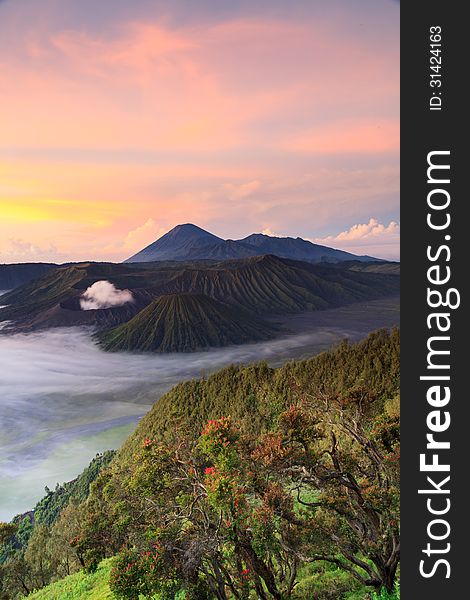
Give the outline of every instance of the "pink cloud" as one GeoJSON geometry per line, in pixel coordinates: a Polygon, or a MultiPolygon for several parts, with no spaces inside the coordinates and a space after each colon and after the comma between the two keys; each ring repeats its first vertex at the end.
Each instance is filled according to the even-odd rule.
{"type": "Polygon", "coordinates": [[[250,181],[239,183],[227,183],[223,185],[223,190],[227,193],[230,198],[235,199],[242,199],[251,196],[257,192],[261,187],[261,182],[257,180],[252,180],[254,181],[250,181]]]}
{"type": "Polygon", "coordinates": [[[26,262],[30,261],[34,262],[49,261],[54,261],[57,257],[59,253],[57,248],[54,244],[50,243],[42,245],[21,239],[15,238],[11,238],[0,246],[0,260],[6,262],[26,262]]]}
{"type": "Polygon", "coordinates": [[[399,120],[369,119],[354,122],[350,121],[340,121],[306,131],[294,136],[284,144],[285,148],[292,151],[321,154],[344,153],[366,153],[397,152],[399,148],[399,120]]]}
{"type": "Polygon", "coordinates": [[[398,47],[372,41],[336,16],[305,19],[242,18],[216,22],[199,20],[183,26],[154,18],[110,24],[98,31],[51,29],[46,12],[40,26],[16,25],[14,41],[0,60],[2,108],[0,123],[4,153],[15,152],[0,168],[0,201],[12,205],[28,201],[23,211],[15,211],[7,226],[0,223],[0,237],[6,235],[14,217],[18,237],[32,240],[40,247],[53,235],[61,251],[80,253],[81,258],[117,256],[125,243],[142,242],[177,223],[191,220],[228,237],[241,236],[261,228],[295,233],[328,229],[335,223],[357,222],[381,204],[381,215],[396,210],[398,195],[396,152],[398,141],[398,47]],[[20,216],[38,206],[47,208],[47,219],[41,216],[41,229],[20,216]],[[337,157],[342,153],[355,154],[354,160],[337,157]]]}
{"type": "Polygon", "coordinates": [[[95,36],[79,31],[62,31],[42,40],[28,35],[28,55],[7,60],[5,66],[6,80],[15,81],[15,85],[4,88],[4,122],[2,128],[3,143],[16,146],[120,147],[125,148],[214,150],[250,145],[270,147],[274,139],[281,137],[286,147],[303,152],[313,143],[316,150],[330,133],[315,125],[319,114],[336,106],[336,118],[344,120],[344,114],[353,107],[358,116],[345,126],[349,146],[361,128],[374,147],[389,147],[390,141],[380,142],[380,136],[389,141],[395,123],[378,118],[382,132],[374,132],[375,124],[360,122],[359,115],[397,91],[397,75],[394,61],[385,56],[372,55],[358,37],[349,36],[338,42],[338,32],[330,30],[332,25],[273,21],[239,20],[204,26],[173,29],[160,22],[125,23],[106,36],[95,36]],[[308,140],[296,134],[297,125],[287,126],[294,116],[302,121],[301,131],[310,131],[308,140]],[[9,111],[17,117],[13,120],[7,117],[9,111]],[[343,92],[353,89],[353,96],[343,92]]]}

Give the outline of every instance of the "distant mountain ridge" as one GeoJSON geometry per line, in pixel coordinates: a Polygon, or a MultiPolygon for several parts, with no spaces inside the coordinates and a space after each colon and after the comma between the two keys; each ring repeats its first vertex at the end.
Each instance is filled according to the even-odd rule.
{"type": "Polygon", "coordinates": [[[25,284],[44,275],[49,271],[57,267],[59,265],[52,263],[21,263],[17,264],[0,264],[0,291],[11,290],[25,284]]]}
{"type": "MultiPolygon", "coordinates": [[[[241,240],[223,239],[195,225],[187,223],[175,227],[160,238],[134,255],[123,261],[123,263],[131,263],[166,262],[170,263],[196,261],[221,261],[241,259],[270,254],[278,257],[314,263],[326,262],[331,264],[335,263],[350,262],[389,264],[385,261],[367,256],[359,256],[343,251],[312,243],[299,237],[295,238],[289,237],[282,238],[263,234],[252,234],[241,240]]],[[[0,291],[8,291],[35,280],[58,268],[81,266],[84,262],[68,262],[63,264],[47,263],[32,263],[0,264],[0,291]]],[[[392,265],[397,263],[392,263],[387,268],[391,271],[398,270],[392,265]]],[[[367,269],[374,270],[371,264],[367,269]]]]}
{"type": "Polygon", "coordinates": [[[316,244],[300,238],[270,236],[263,234],[252,234],[241,240],[225,240],[193,224],[187,223],[177,226],[154,242],[124,261],[124,263],[170,261],[207,260],[222,260],[242,258],[272,254],[284,258],[314,262],[369,261],[379,260],[369,256],[357,256],[347,252],[316,244]]]}
{"type": "MultiPolygon", "coordinates": [[[[4,307],[0,309],[0,321],[10,321],[1,331],[1,335],[23,331],[42,330],[55,327],[94,326],[102,337],[103,348],[111,350],[137,350],[157,352],[179,352],[271,338],[277,332],[270,322],[270,317],[336,307],[355,302],[398,294],[399,276],[377,272],[352,271],[350,267],[361,263],[312,263],[281,258],[272,254],[233,260],[190,262],[177,261],[122,264],[104,263],[82,263],[58,268],[2,296],[4,307]],[[100,281],[107,281],[117,289],[131,291],[133,301],[110,307],[82,310],[80,301],[85,291],[100,281]]],[[[368,263],[381,267],[385,263],[368,263]]]]}

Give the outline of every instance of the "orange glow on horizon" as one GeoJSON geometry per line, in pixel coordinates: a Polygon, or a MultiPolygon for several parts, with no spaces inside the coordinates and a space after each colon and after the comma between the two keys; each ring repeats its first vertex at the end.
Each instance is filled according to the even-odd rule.
{"type": "MultiPolygon", "coordinates": [[[[386,214],[396,210],[398,139],[398,38],[393,52],[342,23],[336,14],[306,19],[261,18],[248,12],[245,16],[175,24],[152,15],[116,22],[99,30],[68,27],[52,29],[45,17],[36,30],[24,22],[9,53],[2,58],[0,132],[0,262],[24,259],[122,259],[179,222],[194,222],[221,235],[234,236],[233,224],[241,235],[268,228],[297,234],[310,210],[312,234],[333,226],[332,234],[376,214],[374,203],[379,196],[386,214]]],[[[14,11],[14,3],[2,6],[2,11],[14,11]]]]}

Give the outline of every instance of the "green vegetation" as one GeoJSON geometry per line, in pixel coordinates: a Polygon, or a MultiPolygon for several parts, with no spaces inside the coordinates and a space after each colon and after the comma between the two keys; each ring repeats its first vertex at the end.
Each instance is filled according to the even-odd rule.
{"type": "Polygon", "coordinates": [[[56,522],[63,508],[68,505],[72,499],[76,504],[84,501],[88,496],[91,483],[95,480],[101,470],[105,467],[109,465],[114,456],[115,452],[110,450],[95,457],[91,462],[77,478],[60,486],[58,483],[54,491],[46,489],[47,494],[36,505],[34,509],[34,519],[35,523],[41,523],[50,526],[56,522]]]}
{"type": "Polygon", "coordinates": [[[189,352],[207,348],[264,340],[272,338],[276,328],[237,309],[225,306],[210,298],[197,294],[174,294],[160,297],[128,322],[100,335],[99,340],[104,350],[133,350],[159,352],[189,352]]]}
{"type": "Polygon", "coordinates": [[[380,330],[354,346],[343,341],[337,348],[302,361],[292,361],[277,369],[270,368],[263,362],[246,366],[230,366],[217,372],[206,379],[196,379],[178,384],[158,401],[140,422],[136,430],[128,439],[119,452],[119,459],[123,460],[133,454],[139,447],[143,438],[161,439],[174,433],[179,428],[200,431],[207,420],[229,415],[240,422],[242,430],[255,434],[270,430],[274,426],[277,415],[295,401],[302,389],[312,393],[333,394],[344,393],[358,386],[366,388],[377,396],[379,404],[397,395],[400,383],[399,344],[399,330],[393,330],[390,334],[385,330],[380,330]]]}
{"type": "MultiPolygon", "coordinates": [[[[398,507],[398,419],[377,406],[377,398],[360,388],[338,396],[310,396],[303,391],[296,403],[280,414],[272,431],[257,437],[241,432],[240,423],[228,417],[208,421],[197,439],[181,434],[169,441],[158,442],[146,437],[125,469],[102,478],[89,497],[93,514],[105,502],[106,510],[81,530],[81,540],[91,561],[96,560],[110,547],[121,547],[110,581],[111,588],[118,598],[133,600],[138,592],[150,596],[157,593],[170,598],[180,589],[185,589],[188,598],[255,598],[280,600],[299,597],[296,588],[300,566],[315,562],[331,563],[363,585],[392,591],[399,560],[398,507]]],[[[336,594],[340,591],[340,583],[335,578],[336,594]]]]}
{"type": "Polygon", "coordinates": [[[168,291],[173,292],[185,292],[202,294],[260,315],[272,313],[286,314],[332,307],[356,301],[389,295],[398,291],[399,281],[398,277],[372,273],[355,272],[337,267],[311,264],[268,255],[241,260],[224,262],[206,269],[185,269],[168,283],[168,291]]]}
{"type": "Polygon", "coordinates": [[[111,592],[108,584],[112,561],[109,559],[102,562],[94,573],[77,572],[36,592],[27,597],[31,600],[113,600],[114,596],[111,592]]]}
{"type": "Polygon", "coordinates": [[[396,581],[393,590],[389,592],[383,588],[379,593],[373,592],[371,596],[371,600],[400,600],[400,585],[399,581],[396,581]]]}
{"type": "Polygon", "coordinates": [[[0,523],[0,598],[13,598],[26,593],[37,587],[42,587],[51,580],[62,577],[84,566],[79,556],[70,545],[69,527],[74,527],[75,508],[88,497],[91,484],[98,476],[101,470],[109,465],[114,456],[115,451],[108,451],[95,457],[90,464],[75,480],[59,485],[52,491],[46,488],[46,495],[38,502],[33,510],[25,514],[16,516],[9,524],[0,523]],[[58,523],[61,518],[67,518],[67,524],[58,523]]]}
{"type": "MultiPolygon", "coordinates": [[[[70,588],[50,587],[48,593],[64,593],[60,598],[87,598],[96,596],[66,596],[95,577],[109,579],[109,588],[99,583],[92,590],[123,600],[157,599],[162,600],[366,600],[395,600],[400,596],[396,578],[399,561],[399,332],[380,330],[353,347],[345,342],[335,349],[304,361],[293,361],[275,370],[263,364],[226,368],[207,378],[181,383],[156,403],[108,466],[99,473],[82,503],[68,502],[52,526],[35,524],[26,549],[1,567],[7,582],[3,597],[14,599],[67,575],[73,576],[55,584],[70,588]]],[[[13,532],[6,524],[0,531],[5,540],[13,532]]]]}

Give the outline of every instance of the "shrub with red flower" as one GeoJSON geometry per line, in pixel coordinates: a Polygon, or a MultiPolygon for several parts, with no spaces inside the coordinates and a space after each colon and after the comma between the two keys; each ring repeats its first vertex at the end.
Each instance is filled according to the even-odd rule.
{"type": "Polygon", "coordinates": [[[213,459],[219,469],[234,469],[239,463],[239,458],[236,446],[239,439],[239,431],[234,425],[231,417],[221,417],[220,419],[207,421],[202,431],[199,441],[199,445],[203,453],[209,458],[213,459]]]}
{"type": "Polygon", "coordinates": [[[155,594],[169,593],[173,598],[173,593],[177,591],[179,584],[169,573],[159,544],[152,544],[151,549],[138,551],[137,549],[123,549],[114,560],[114,565],[110,575],[109,585],[111,590],[116,597],[123,600],[136,600],[142,595],[149,598],[155,594]]]}

